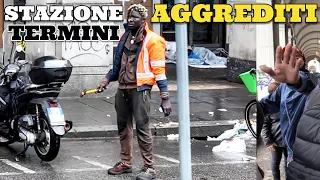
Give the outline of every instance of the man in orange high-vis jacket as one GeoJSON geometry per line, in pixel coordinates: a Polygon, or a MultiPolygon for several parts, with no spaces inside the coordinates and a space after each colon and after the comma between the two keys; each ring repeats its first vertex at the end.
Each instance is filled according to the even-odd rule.
{"type": "Polygon", "coordinates": [[[108,174],[116,175],[132,172],[132,164],[131,166],[132,154],[133,124],[132,121],[133,117],[136,122],[137,137],[144,164],[141,172],[136,179],[144,180],[155,179],[156,175],[153,164],[153,143],[151,131],[149,127],[150,101],[150,95],[152,87],[156,82],[160,90],[161,105],[166,116],[170,115],[171,107],[167,85],[168,85],[165,69],[165,53],[166,45],[164,39],[149,29],[146,21],[147,13],[147,9],[140,4],[135,4],[128,8],[128,23],[124,25],[125,31],[121,36],[114,58],[113,67],[97,88],[105,88],[112,81],[118,81],[119,85],[118,90],[115,96],[115,107],[117,114],[118,133],[120,137],[121,151],[121,162],[117,163],[114,167],[108,170],[108,174]]]}

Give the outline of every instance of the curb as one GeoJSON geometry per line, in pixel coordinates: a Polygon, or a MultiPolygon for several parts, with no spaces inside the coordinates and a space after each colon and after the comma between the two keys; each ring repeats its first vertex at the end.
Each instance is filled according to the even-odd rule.
{"type": "MultiPolygon", "coordinates": [[[[190,131],[191,137],[205,137],[209,136],[212,137],[216,137],[220,135],[227,130],[232,129],[234,125],[234,122],[222,121],[207,121],[203,122],[200,121],[196,122],[191,122],[190,131]]],[[[100,127],[76,127],[67,133],[63,138],[88,138],[109,137],[118,137],[118,131],[117,126],[102,126],[100,127]]],[[[152,131],[152,135],[161,137],[166,136],[170,134],[179,134],[179,127],[175,125],[176,126],[164,127],[160,127],[155,125],[151,125],[150,127],[152,131]]],[[[136,135],[135,126],[134,128],[134,135],[136,135]]]]}

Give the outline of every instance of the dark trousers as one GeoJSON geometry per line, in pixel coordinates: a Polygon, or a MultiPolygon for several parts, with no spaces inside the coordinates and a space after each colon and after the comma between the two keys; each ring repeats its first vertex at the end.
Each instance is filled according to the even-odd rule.
{"type": "Polygon", "coordinates": [[[118,132],[120,137],[121,151],[120,155],[122,160],[126,165],[131,166],[132,155],[133,137],[133,118],[135,119],[136,125],[136,130],[138,142],[140,150],[143,160],[145,166],[153,168],[153,143],[151,131],[149,127],[150,100],[151,97],[150,90],[147,90],[139,92],[135,89],[118,89],[115,98],[115,107],[117,114],[117,118],[118,132]]]}
{"type": "Polygon", "coordinates": [[[287,163],[287,159],[288,155],[287,153],[287,149],[282,147],[275,147],[275,151],[271,151],[271,166],[272,172],[274,179],[275,180],[280,180],[280,165],[282,157],[283,154],[284,156],[284,167],[286,171],[287,163]]]}

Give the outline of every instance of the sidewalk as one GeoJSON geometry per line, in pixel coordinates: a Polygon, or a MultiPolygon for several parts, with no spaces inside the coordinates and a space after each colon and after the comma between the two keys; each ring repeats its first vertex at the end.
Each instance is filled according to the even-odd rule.
{"type": "MultiPolygon", "coordinates": [[[[225,81],[216,81],[210,82],[190,82],[190,117],[192,129],[192,136],[199,136],[204,137],[208,135],[213,136],[218,136],[226,130],[233,128],[233,123],[228,122],[231,120],[243,119],[245,105],[256,96],[251,96],[245,87],[241,84],[232,83],[225,81]]],[[[93,98],[89,95],[82,98],[60,98],[59,101],[64,111],[66,118],[74,122],[74,126],[72,131],[68,133],[68,137],[76,137],[117,136],[117,132],[116,113],[114,107],[114,96],[109,96],[93,98]]],[[[165,127],[160,127],[156,125],[160,123],[178,122],[177,86],[175,82],[169,82],[170,99],[172,106],[172,112],[169,118],[164,118],[162,113],[159,112],[160,102],[159,94],[156,85],[152,92],[151,109],[151,122],[155,135],[162,136],[169,134],[178,134],[178,124],[165,127]]]]}

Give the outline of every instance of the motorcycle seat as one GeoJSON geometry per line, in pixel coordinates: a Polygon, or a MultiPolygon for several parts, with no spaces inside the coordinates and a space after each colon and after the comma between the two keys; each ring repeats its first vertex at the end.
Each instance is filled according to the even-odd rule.
{"type": "Polygon", "coordinates": [[[26,90],[30,90],[38,88],[44,86],[42,83],[42,85],[34,84],[30,84],[24,89],[26,90]]]}
{"type": "Polygon", "coordinates": [[[26,91],[34,90],[39,89],[55,89],[61,87],[61,83],[51,83],[49,84],[29,84],[23,89],[26,91]]]}

